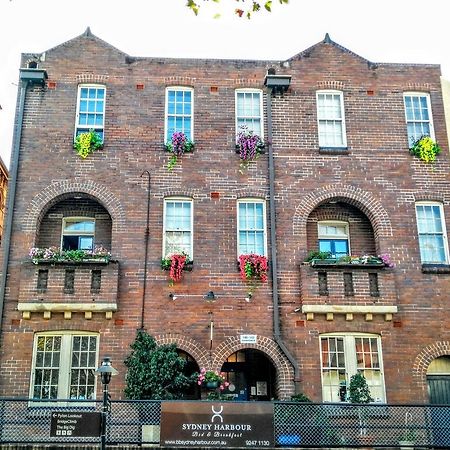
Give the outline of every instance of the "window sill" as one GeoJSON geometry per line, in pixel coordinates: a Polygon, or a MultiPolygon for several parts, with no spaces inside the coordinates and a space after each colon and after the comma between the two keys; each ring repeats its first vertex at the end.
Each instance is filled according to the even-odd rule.
{"type": "Polygon", "coordinates": [[[350,153],[348,147],[319,147],[319,152],[320,154],[337,155],[347,155],[350,153]]]}
{"type": "Polygon", "coordinates": [[[324,260],[319,261],[315,261],[310,264],[310,267],[314,269],[331,269],[329,270],[344,269],[346,270],[351,269],[381,269],[385,268],[385,263],[368,263],[364,264],[360,263],[338,263],[334,261],[324,260]]]}
{"type": "Polygon", "coordinates": [[[30,261],[36,265],[73,265],[96,265],[94,264],[105,265],[111,262],[117,262],[108,258],[93,258],[91,259],[85,259],[76,261],[74,260],[65,260],[43,259],[37,259],[30,261]]]}
{"type": "Polygon", "coordinates": [[[422,273],[437,274],[450,274],[450,265],[446,264],[422,264],[422,273]]]}

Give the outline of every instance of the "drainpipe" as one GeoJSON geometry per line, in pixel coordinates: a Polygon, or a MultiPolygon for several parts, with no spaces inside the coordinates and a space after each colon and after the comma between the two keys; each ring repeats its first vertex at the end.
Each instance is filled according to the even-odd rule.
{"type": "Polygon", "coordinates": [[[272,103],[272,95],[278,92],[282,93],[286,91],[290,84],[291,77],[283,75],[275,75],[274,69],[269,69],[268,73],[264,81],[265,86],[268,88],[267,102],[268,142],[269,176],[269,201],[270,223],[270,236],[272,269],[271,271],[272,281],[273,317],[274,339],[293,367],[294,369],[294,377],[295,393],[299,392],[299,386],[300,376],[298,364],[295,358],[287,347],[281,335],[280,328],[279,303],[278,280],[277,255],[276,228],[275,193],[275,174],[272,139],[273,141],[272,103]]]}
{"type": "Polygon", "coordinates": [[[2,327],[2,323],[7,276],[8,271],[11,242],[12,227],[18,170],[19,156],[22,134],[24,111],[27,88],[34,84],[44,86],[47,78],[47,73],[45,70],[32,68],[21,68],[19,77],[20,82],[20,93],[18,101],[18,108],[13,139],[11,166],[10,181],[8,184],[7,207],[7,211],[4,229],[4,235],[2,239],[3,254],[2,275],[0,283],[0,331],[2,327]]]}
{"type": "Polygon", "coordinates": [[[144,170],[140,177],[148,176],[147,197],[147,209],[146,222],[144,252],[145,250],[144,259],[144,270],[143,291],[142,296],[141,315],[141,319],[140,330],[144,330],[145,301],[146,294],[147,280],[148,251],[148,248],[150,232],[149,224],[150,222],[150,190],[151,176],[149,170],[144,170]]]}

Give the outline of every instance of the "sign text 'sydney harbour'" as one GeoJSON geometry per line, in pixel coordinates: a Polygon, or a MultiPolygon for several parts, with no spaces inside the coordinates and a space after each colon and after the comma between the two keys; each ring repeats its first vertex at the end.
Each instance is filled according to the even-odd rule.
{"type": "Polygon", "coordinates": [[[228,448],[249,447],[273,447],[273,404],[261,402],[255,403],[221,402],[163,402],[161,413],[161,446],[166,447],[174,446],[181,447],[224,447],[228,448]]]}

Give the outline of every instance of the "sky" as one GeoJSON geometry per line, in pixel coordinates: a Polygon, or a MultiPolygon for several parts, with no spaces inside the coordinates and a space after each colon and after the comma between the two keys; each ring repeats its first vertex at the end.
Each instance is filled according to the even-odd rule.
{"type": "Polygon", "coordinates": [[[0,0],[0,155],[8,168],[10,160],[20,58],[20,53],[40,53],[83,33],[88,26],[95,35],[131,56],[238,59],[284,60],[321,41],[328,32],[332,40],[371,61],[376,62],[441,64],[442,77],[450,81],[450,36],[447,10],[448,0],[317,0],[290,0],[288,5],[280,5],[274,0],[271,13],[263,12],[255,14],[251,20],[237,17],[233,12],[239,3],[235,0],[221,0],[219,4],[211,1],[204,3],[197,17],[185,5],[185,0],[0,0]],[[213,18],[217,14],[221,14],[220,18],[213,18]]]}

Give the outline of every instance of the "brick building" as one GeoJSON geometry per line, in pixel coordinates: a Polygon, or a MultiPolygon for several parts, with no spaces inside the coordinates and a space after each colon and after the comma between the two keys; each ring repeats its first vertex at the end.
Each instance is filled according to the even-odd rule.
{"type": "Polygon", "coordinates": [[[1,284],[3,315],[1,335],[0,388],[3,396],[90,397],[95,394],[94,370],[103,355],[110,355],[120,374],[111,385],[114,397],[123,396],[126,357],[137,330],[143,326],[160,343],[174,342],[192,366],[226,371],[240,399],[285,398],[300,390],[316,401],[343,401],[350,376],[360,369],[370,383],[372,396],[383,403],[449,401],[450,367],[449,299],[450,271],[446,226],[450,226],[450,164],[438,65],[374,64],[333,42],[327,34],[324,40],[285,61],[192,60],[130,57],[91,34],[89,28],[84,34],[36,56],[23,54],[16,132],[12,156],[11,224],[4,242],[6,275],[1,284]],[[65,263],[30,262],[29,248],[89,249],[101,245],[110,251],[113,259],[65,263]],[[243,168],[236,150],[236,134],[243,123],[266,141],[265,152],[243,168]],[[329,251],[335,257],[388,254],[395,267],[373,264],[303,263],[310,250],[329,251]],[[240,253],[266,255],[270,263],[267,282],[248,283],[241,278],[237,263],[240,253]],[[161,258],[174,250],[184,250],[194,262],[179,282],[170,287],[168,272],[161,269],[161,258]],[[427,164],[408,152],[410,142],[424,133],[436,139],[442,148],[435,164],[427,164]],[[194,151],[180,156],[173,170],[168,170],[169,153],[163,150],[173,131],[182,131],[196,143],[194,151]],[[83,159],[73,151],[74,135],[92,128],[101,135],[105,146],[83,159]]]}

